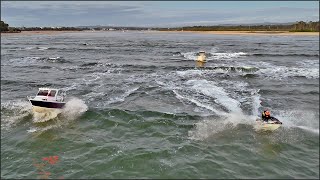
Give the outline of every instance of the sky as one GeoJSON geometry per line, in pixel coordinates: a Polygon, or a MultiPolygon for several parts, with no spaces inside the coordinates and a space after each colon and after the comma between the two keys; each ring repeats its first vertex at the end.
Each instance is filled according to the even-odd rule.
{"type": "Polygon", "coordinates": [[[54,1],[1,1],[1,19],[12,27],[31,27],[80,26],[93,26],[97,25],[108,26],[128,26],[151,27],[173,27],[182,26],[205,25],[234,24],[244,24],[270,22],[273,23],[281,23],[301,21],[319,21],[319,1],[221,1],[54,1]]]}

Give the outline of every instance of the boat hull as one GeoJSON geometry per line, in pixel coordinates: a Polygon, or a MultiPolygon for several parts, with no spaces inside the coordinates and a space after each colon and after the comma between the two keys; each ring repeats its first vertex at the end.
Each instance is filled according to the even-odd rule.
{"type": "Polygon", "coordinates": [[[268,123],[261,120],[257,120],[256,122],[255,129],[259,131],[273,131],[277,129],[283,125],[279,123],[272,123],[274,122],[269,123],[268,121],[268,123]]]}
{"type": "Polygon", "coordinates": [[[30,101],[33,106],[45,108],[50,108],[61,109],[65,106],[65,102],[58,102],[46,101],[42,101],[34,100],[30,99],[30,101]]]}
{"type": "Polygon", "coordinates": [[[38,113],[42,113],[55,112],[60,113],[62,110],[62,108],[49,108],[37,106],[32,106],[32,111],[38,113]]]}

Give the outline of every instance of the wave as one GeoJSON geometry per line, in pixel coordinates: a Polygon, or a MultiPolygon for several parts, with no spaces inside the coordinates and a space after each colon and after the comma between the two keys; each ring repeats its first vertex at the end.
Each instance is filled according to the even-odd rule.
{"type": "Polygon", "coordinates": [[[213,74],[228,74],[233,73],[240,74],[244,76],[249,74],[258,72],[259,70],[259,68],[253,67],[244,67],[246,66],[240,67],[233,67],[221,66],[217,66],[215,67],[205,67],[201,69],[189,68],[179,68],[176,72],[179,76],[186,77],[191,77],[196,75],[203,76],[207,76],[213,74]]]}
{"type": "MultiPolygon", "coordinates": [[[[286,142],[291,141],[296,141],[300,139],[304,135],[300,133],[304,131],[315,135],[319,135],[319,114],[311,111],[299,110],[284,110],[280,111],[273,111],[274,116],[284,123],[281,128],[277,132],[277,136],[272,136],[268,138],[278,141],[282,141],[286,142]]],[[[210,137],[217,136],[222,133],[230,134],[237,130],[241,129],[241,125],[245,125],[243,130],[250,131],[251,133],[256,134],[254,130],[255,120],[258,117],[254,115],[241,115],[232,113],[227,115],[229,116],[202,120],[196,123],[194,128],[188,131],[188,137],[193,140],[204,140],[210,137]]]]}
{"type": "Polygon", "coordinates": [[[310,57],[319,57],[319,54],[305,54],[301,53],[303,54],[295,53],[280,54],[276,54],[260,53],[254,53],[250,54],[247,54],[251,56],[267,57],[276,57],[281,56],[279,57],[288,56],[295,56],[310,57]]]}
{"type": "Polygon", "coordinates": [[[220,117],[213,119],[205,119],[200,121],[196,123],[194,128],[188,131],[188,135],[189,139],[195,140],[199,140],[201,141],[218,134],[224,132],[228,134],[233,133],[238,128],[240,124],[249,125],[248,127],[253,126],[255,121],[255,120],[252,119],[252,117],[241,114],[239,114],[231,113],[224,117],[220,117]]]}
{"type": "Polygon", "coordinates": [[[316,128],[309,127],[305,126],[295,126],[301,129],[305,130],[312,133],[320,135],[319,134],[319,127],[318,129],[316,128]]]}
{"type": "Polygon", "coordinates": [[[37,46],[32,46],[23,48],[25,50],[31,50],[35,49],[41,51],[52,49],[56,49],[51,47],[37,46]]]}
{"type": "MultiPolygon", "coordinates": [[[[212,49],[210,52],[206,52],[207,60],[224,60],[238,58],[244,56],[245,56],[249,53],[241,52],[216,52],[216,49],[212,49]]],[[[198,53],[199,52],[184,52],[186,53],[180,52],[176,52],[172,55],[174,56],[178,56],[186,58],[187,60],[191,60],[195,61],[197,59],[198,53]]]]}
{"type": "Polygon", "coordinates": [[[1,102],[1,128],[3,129],[7,129],[15,125],[25,118],[30,116],[31,114],[31,104],[27,101],[17,100],[19,101],[15,101],[1,102]]]}
{"type": "Polygon", "coordinates": [[[91,63],[86,63],[79,65],[82,67],[90,67],[94,66],[103,65],[102,63],[96,62],[89,62],[91,63]]]}
{"type": "Polygon", "coordinates": [[[244,127],[253,127],[256,119],[260,113],[259,112],[259,108],[261,107],[260,102],[260,97],[259,90],[252,89],[254,90],[246,90],[250,92],[250,96],[247,101],[251,105],[252,111],[247,115],[243,113],[241,108],[239,107],[239,103],[235,103],[230,107],[237,110],[235,111],[231,111],[224,116],[222,116],[212,119],[207,118],[203,120],[196,123],[194,128],[188,131],[188,138],[195,140],[204,140],[219,133],[225,132],[229,134],[239,128],[239,125],[248,125],[244,127]]]}
{"type": "Polygon", "coordinates": [[[215,102],[225,107],[230,112],[232,112],[239,113],[243,111],[239,108],[240,104],[239,102],[234,99],[229,97],[229,95],[224,89],[224,88],[216,86],[216,83],[212,81],[202,80],[190,80],[186,82],[186,86],[187,85],[192,89],[202,93],[203,94],[207,96],[212,97],[216,99],[215,102]]]}
{"type": "Polygon", "coordinates": [[[206,109],[214,113],[219,116],[226,116],[230,113],[238,113],[242,114],[242,111],[240,107],[240,102],[232,98],[229,93],[227,93],[225,89],[216,85],[216,83],[212,81],[202,80],[190,80],[180,85],[170,85],[171,89],[176,96],[176,98],[182,101],[188,101],[194,104],[199,107],[206,109]]]}
{"type": "Polygon", "coordinates": [[[308,59],[304,60],[297,62],[297,65],[299,65],[303,67],[314,68],[316,67],[319,68],[319,59],[311,60],[312,59],[308,59]]]}
{"type": "Polygon", "coordinates": [[[255,67],[244,66],[240,67],[236,67],[230,66],[231,67],[223,66],[219,66],[217,67],[207,67],[206,69],[222,70],[226,72],[255,72],[259,70],[259,68],[255,67]]]}
{"type": "Polygon", "coordinates": [[[310,132],[319,134],[319,114],[320,113],[307,110],[301,110],[297,109],[299,110],[286,110],[276,111],[275,113],[276,115],[275,116],[283,122],[283,127],[288,128],[298,128],[309,131],[310,132]]]}
{"type": "Polygon", "coordinates": [[[50,120],[55,119],[61,112],[61,110],[59,109],[46,109],[48,110],[44,110],[41,112],[36,112],[32,111],[33,117],[33,122],[37,123],[41,123],[46,122],[50,120]]]}
{"type": "Polygon", "coordinates": [[[65,107],[64,107],[62,112],[62,116],[70,120],[73,120],[77,118],[81,115],[88,110],[88,107],[83,100],[80,99],[75,97],[71,97],[66,103],[65,107]]]}
{"type": "Polygon", "coordinates": [[[126,99],[125,98],[129,96],[133,93],[137,91],[140,87],[137,87],[130,89],[126,91],[121,95],[117,97],[113,97],[109,99],[111,100],[107,101],[107,104],[111,104],[115,103],[122,102],[126,99]]]}
{"type": "Polygon", "coordinates": [[[260,115],[259,108],[261,108],[261,101],[260,99],[261,95],[259,93],[260,89],[256,90],[254,90],[251,92],[252,104],[252,116],[257,117],[260,115]]]}
{"type": "Polygon", "coordinates": [[[178,90],[172,90],[178,99],[182,100],[186,100],[191,102],[195,104],[200,107],[207,109],[217,114],[217,115],[224,116],[226,115],[226,113],[221,111],[219,111],[213,107],[209,104],[206,104],[197,100],[196,99],[189,96],[183,96],[176,91],[178,90]]]}
{"type": "Polygon", "coordinates": [[[253,73],[259,71],[259,68],[255,67],[245,66],[207,66],[202,68],[201,69],[201,70],[196,69],[193,67],[183,67],[179,68],[175,67],[168,67],[164,69],[167,69],[178,70],[179,73],[182,73],[182,70],[189,70],[194,71],[192,70],[205,72],[220,73],[230,73],[228,72],[237,73],[253,73]]]}
{"type": "Polygon", "coordinates": [[[302,68],[292,67],[278,66],[276,67],[269,68],[263,69],[259,69],[258,73],[264,77],[268,78],[277,79],[281,79],[291,77],[304,77],[308,79],[318,79],[319,77],[319,68],[302,68]]]}
{"type": "Polygon", "coordinates": [[[4,63],[4,65],[8,65],[23,66],[28,66],[34,64],[38,64],[40,62],[57,63],[71,63],[62,57],[38,57],[34,56],[32,57],[26,57],[11,59],[7,62],[9,63],[4,63]]]}
{"type": "Polygon", "coordinates": [[[208,59],[215,59],[219,60],[223,59],[221,60],[228,59],[237,58],[242,56],[246,56],[247,54],[248,53],[240,52],[236,52],[232,53],[214,53],[212,54],[212,58],[210,58],[210,56],[208,56],[209,58],[208,59]]]}
{"type": "MultiPolygon", "coordinates": [[[[111,63],[93,62],[87,62],[80,65],[81,66],[67,67],[66,69],[74,70],[79,69],[92,69],[92,67],[100,68],[102,67],[108,71],[117,71],[115,72],[121,71],[126,72],[137,71],[141,70],[153,72],[158,69],[165,70],[169,70],[174,71],[178,70],[178,72],[180,72],[188,70],[192,71],[195,70],[199,70],[194,65],[181,67],[179,66],[165,65],[167,66],[146,65],[128,64],[124,64],[120,65],[111,63]]],[[[259,68],[250,66],[208,66],[201,68],[201,71],[208,72],[210,69],[212,73],[227,73],[231,72],[242,73],[251,73],[256,72],[260,69],[259,68]]]]}
{"type": "Polygon", "coordinates": [[[48,50],[50,48],[48,47],[36,47],[36,49],[41,50],[48,50]]]}

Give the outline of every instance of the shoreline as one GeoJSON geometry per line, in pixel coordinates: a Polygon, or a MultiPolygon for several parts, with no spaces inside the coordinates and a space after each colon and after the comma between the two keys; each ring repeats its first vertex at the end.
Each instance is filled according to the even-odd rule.
{"type": "Polygon", "coordinates": [[[160,32],[179,33],[190,33],[207,34],[226,35],[285,35],[285,36],[289,35],[298,36],[296,35],[311,36],[319,36],[319,32],[298,32],[280,31],[152,31],[155,32],[160,32]]]}
{"type": "Polygon", "coordinates": [[[1,32],[1,36],[4,35],[28,35],[41,34],[39,35],[50,34],[48,35],[53,34],[69,33],[82,32],[86,32],[84,31],[57,31],[50,30],[46,31],[22,31],[18,33],[16,32],[4,32],[6,33],[1,32]]]}
{"type": "MultiPolygon", "coordinates": [[[[286,36],[291,35],[295,36],[299,35],[306,36],[319,36],[319,32],[299,32],[279,31],[171,31],[173,30],[165,31],[158,31],[154,30],[156,31],[143,31],[141,32],[156,33],[192,33],[203,34],[224,35],[255,35],[253,36],[260,35],[279,35],[286,36]]],[[[66,33],[89,32],[87,33],[96,32],[94,31],[87,31],[89,30],[81,31],[58,31],[51,30],[47,31],[22,31],[18,33],[15,32],[1,33],[1,36],[16,35],[33,35],[37,34],[42,35],[50,35],[66,33]]],[[[109,32],[107,31],[95,31],[98,32],[109,32]]]]}

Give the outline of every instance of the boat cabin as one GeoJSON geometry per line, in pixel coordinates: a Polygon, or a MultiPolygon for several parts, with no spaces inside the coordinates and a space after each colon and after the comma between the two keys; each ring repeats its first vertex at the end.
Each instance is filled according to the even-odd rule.
{"type": "Polygon", "coordinates": [[[35,98],[38,99],[49,101],[60,101],[62,102],[64,100],[65,92],[59,89],[43,88],[39,88],[39,90],[35,98]]]}

